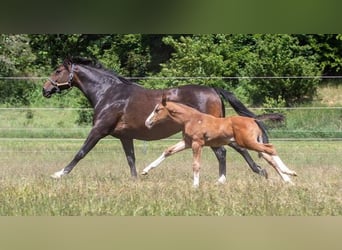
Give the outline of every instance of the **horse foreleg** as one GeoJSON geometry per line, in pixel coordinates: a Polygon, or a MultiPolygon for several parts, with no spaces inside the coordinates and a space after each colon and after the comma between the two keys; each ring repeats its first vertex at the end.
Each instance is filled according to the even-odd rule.
{"type": "Polygon", "coordinates": [[[94,128],[93,128],[87,138],[83,145],[76,155],[75,155],[73,159],[66,167],[59,171],[51,175],[52,178],[59,178],[71,172],[72,170],[81,159],[85,157],[90,150],[95,146],[100,139],[104,137],[104,135],[100,133],[98,129],[94,128]]]}
{"type": "Polygon", "coordinates": [[[190,146],[187,146],[184,140],[183,140],[168,148],[163,152],[161,156],[144,168],[141,174],[143,175],[147,175],[150,170],[157,167],[162,162],[168,157],[189,147],[190,146]]]}
{"type": "Polygon", "coordinates": [[[192,166],[194,178],[193,181],[193,185],[196,189],[199,185],[199,179],[200,161],[202,151],[202,147],[199,143],[195,142],[192,143],[193,157],[193,161],[192,166]]]}
{"type": "Polygon", "coordinates": [[[239,146],[236,142],[232,142],[232,143],[227,144],[234,149],[239,153],[242,155],[242,156],[246,161],[248,165],[252,170],[254,172],[260,175],[265,177],[266,179],[268,178],[268,174],[266,170],[267,169],[263,169],[258,165],[256,163],[252,158],[249,153],[246,149],[239,146]]]}
{"type": "Polygon", "coordinates": [[[226,181],[226,149],[222,146],[220,147],[211,147],[211,148],[214,152],[216,157],[219,162],[219,176],[218,183],[224,184],[226,181]]]}
{"type": "Polygon", "coordinates": [[[131,175],[133,178],[137,178],[137,173],[135,163],[135,155],[134,148],[133,139],[120,139],[121,142],[125,153],[128,164],[130,168],[131,175]]]}

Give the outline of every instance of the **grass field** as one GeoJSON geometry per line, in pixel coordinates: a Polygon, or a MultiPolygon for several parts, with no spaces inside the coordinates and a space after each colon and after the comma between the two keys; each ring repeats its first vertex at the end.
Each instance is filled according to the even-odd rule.
{"type": "MultiPolygon", "coordinates": [[[[342,138],[342,116],[341,103],[342,85],[329,85],[319,90],[318,100],[313,105],[331,107],[331,109],[305,110],[285,110],[287,119],[285,125],[270,130],[270,138],[316,138],[315,141],[273,141],[280,156],[289,167],[297,172],[299,176],[293,179],[295,186],[284,185],[275,171],[253,153],[253,157],[262,166],[267,168],[270,178],[266,180],[252,172],[240,156],[231,149],[227,149],[228,181],[223,185],[217,185],[218,171],[217,161],[209,149],[205,148],[202,160],[200,186],[197,190],[192,187],[191,150],[182,152],[166,160],[159,168],[152,170],[148,176],[140,176],[135,182],[131,178],[123,151],[118,140],[103,140],[79,163],[71,174],[60,180],[51,179],[49,175],[63,168],[80,148],[89,130],[89,126],[80,126],[75,123],[78,115],[76,110],[57,109],[59,110],[0,109],[0,215],[163,215],[342,215],[342,151],[341,140],[320,141],[320,138],[342,138]]],[[[135,146],[138,172],[160,155],[163,149],[175,142],[168,140],[149,142],[136,141],[135,146]]]]}
{"type": "MultiPolygon", "coordinates": [[[[217,185],[218,171],[216,159],[209,149],[205,149],[202,160],[200,187],[196,190],[192,186],[191,155],[190,149],[166,160],[160,167],[150,172],[148,176],[140,176],[136,182],[132,180],[120,143],[116,140],[102,140],[89,155],[81,161],[71,174],[60,180],[51,179],[49,175],[65,166],[82,144],[82,140],[38,140],[28,141],[20,140],[3,140],[0,144],[0,215],[202,215],[342,215],[342,166],[342,151],[341,142],[307,141],[274,141],[280,156],[289,167],[297,172],[299,176],[293,179],[296,185],[290,186],[282,183],[275,171],[253,153],[253,157],[262,165],[266,167],[270,175],[270,179],[266,180],[253,173],[238,154],[228,148],[228,182],[223,185],[217,185]]],[[[163,148],[174,142],[170,141],[159,141],[147,143],[136,141],[137,168],[139,172],[160,154],[163,148]]]]}

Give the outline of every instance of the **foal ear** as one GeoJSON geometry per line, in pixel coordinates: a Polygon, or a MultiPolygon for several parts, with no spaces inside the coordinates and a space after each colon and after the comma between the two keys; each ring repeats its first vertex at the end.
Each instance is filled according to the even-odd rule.
{"type": "Polygon", "coordinates": [[[162,102],[161,102],[163,106],[166,106],[167,97],[166,97],[165,93],[163,93],[162,98],[162,102]]]}

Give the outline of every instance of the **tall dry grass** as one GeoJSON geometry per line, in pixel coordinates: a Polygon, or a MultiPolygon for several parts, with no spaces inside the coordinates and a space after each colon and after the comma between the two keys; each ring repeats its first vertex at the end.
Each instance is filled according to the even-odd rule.
{"type": "MultiPolygon", "coordinates": [[[[196,189],[192,188],[191,154],[189,150],[169,158],[158,168],[151,171],[147,177],[141,176],[135,182],[131,179],[128,166],[119,142],[112,140],[102,141],[74,170],[71,174],[60,180],[51,179],[49,175],[65,166],[80,147],[83,141],[8,141],[0,142],[0,215],[168,215],[204,215],[213,216],[234,215],[238,216],[249,215],[341,215],[342,200],[341,196],[342,186],[342,148],[339,142],[274,142],[282,159],[291,168],[297,171],[298,177],[294,178],[295,186],[286,186],[268,165],[253,154],[259,164],[266,167],[270,175],[270,179],[266,180],[253,173],[238,154],[228,148],[228,182],[223,185],[217,185],[218,171],[216,159],[209,149],[205,149],[202,159],[200,187],[196,189]]],[[[171,144],[170,140],[147,143],[137,142],[136,148],[138,172],[161,153],[161,149],[171,144]]]]}

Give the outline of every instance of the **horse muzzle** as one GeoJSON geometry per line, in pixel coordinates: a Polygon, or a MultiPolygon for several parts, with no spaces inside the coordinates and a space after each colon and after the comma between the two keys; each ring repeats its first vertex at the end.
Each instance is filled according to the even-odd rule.
{"type": "Polygon", "coordinates": [[[43,88],[42,91],[43,96],[47,98],[50,98],[54,93],[58,92],[56,88],[47,89],[43,88]]]}

